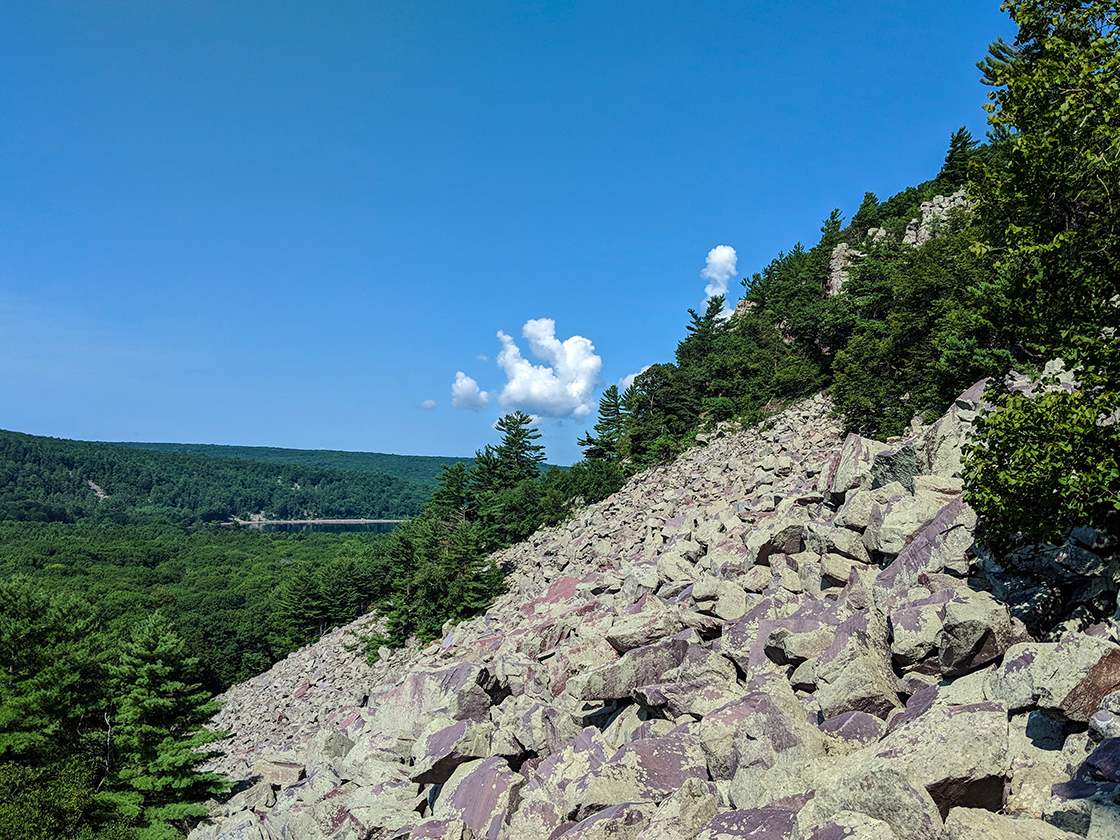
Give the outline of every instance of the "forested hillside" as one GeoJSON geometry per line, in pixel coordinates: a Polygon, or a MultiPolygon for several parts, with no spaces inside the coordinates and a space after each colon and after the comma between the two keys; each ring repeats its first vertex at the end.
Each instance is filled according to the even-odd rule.
{"type": "Polygon", "coordinates": [[[330,450],[310,450],[255,446],[237,446],[204,444],[122,442],[115,445],[144,450],[183,453],[276,464],[288,464],[329,469],[382,474],[431,488],[437,485],[443,465],[449,466],[459,463],[470,463],[470,458],[406,455],[330,450]]]}
{"type": "Polygon", "coordinates": [[[429,487],[381,474],[287,464],[269,464],[171,452],[152,452],[115,445],[64,440],[0,431],[0,520],[77,522],[92,521],[127,523],[220,521],[262,513],[267,518],[403,518],[417,514],[430,492],[429,487]]]}

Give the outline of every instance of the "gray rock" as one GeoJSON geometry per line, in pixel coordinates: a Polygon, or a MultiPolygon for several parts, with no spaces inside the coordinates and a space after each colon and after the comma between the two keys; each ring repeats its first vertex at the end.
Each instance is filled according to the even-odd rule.
{"type": "Polygon", "coordinates": [[[1012,645],[1005,653],[1003,662],[996,668],[991,677],[989,689],[993,699],[1005,703],[1011,712],[1017,712],[1033,708],[1037,703],[1039,691],[1035,681],[1040,678],[1046,661],[1050,658],[1057,647],[1056,643],[1028,642],[1012,645]]]}
{"type": "Polygon", "coordinates": [[[637,840],[693,840],[708,822],[720,812],[718,791],[713,783],[690,778],[676,791],[660,804],[646,828],[637,836],[637,840]]]}
{"type": "Polygon", "coordinates": [[[1009,739],[1006,707],[999,703],[990,702],[963,706],[933,706],[892,731],[878,746],[875,752],[877,758],[886,760],[928,791],[944,816],[954,807],[980,807],[996,811],[1003,806],[1004,781],[1009,771],[1009,739]]]}
{"type": "Polygon", "coordinates": [[[989,593],[962,588],[955,591],[951,599],[946,602],[942,629],[939,639],[939,660],[942,674],[949,679],[975,670],[1001,657],[1016,638],[1007,606],[995,601],[989,593]]]}
{"type": "Polygon", "coordinates": [[[1016,819],[981,809],[957,807],[950,812],[945,822],[945,828],[940,840],[1073,840],[1078,835],[1072,835],[1038,819],[1016,819]]]}
{"type": "Polygon", "coordinates": [[[922,840],[937,840],[942,828],[942,818],[935,803],[925,789],[902,770],[887,762],[873,761],[852,762],[843,771],[822,783],[817,789],[814,804],[817,817],[826,819],[846,811],[861,813],[887,823],[897,836],[922,840]]]}
{"type": "Polygon", "coordinates": [[[606,636],[607,640],[620,654],[672,635],[680,629],[681,625],[676,611],[670,610],[657,598],[651,595],[645,595],[624,614],[615,620],[606,636]]]}

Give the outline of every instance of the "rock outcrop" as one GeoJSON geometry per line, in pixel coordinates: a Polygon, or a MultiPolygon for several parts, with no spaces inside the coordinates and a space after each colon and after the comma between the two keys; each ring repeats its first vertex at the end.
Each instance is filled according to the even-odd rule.
{"type": "Polygon", "coordinates": [[[993,572],[975,559],[972,536],[976,517],[961,499],[960,444],[978,410],[981,387],[965,392],[942,420],[886,443],[842,435],[823,395],[806,401],[751,430],[721,429],[669,466],[641,474],[610,498],[500,554],[511,569],[508,595],[426,647],[405,648],[369,667],[352,648],[364,621],[333,632],[227,694],[216,725],[232,731],[216,768],[240,783],[191,840],[430,838],[509,840],[832,838],[1115,838],[1120,812],[1120,647],[1114,620],[1038,640],[993,592],[993,572]]]}

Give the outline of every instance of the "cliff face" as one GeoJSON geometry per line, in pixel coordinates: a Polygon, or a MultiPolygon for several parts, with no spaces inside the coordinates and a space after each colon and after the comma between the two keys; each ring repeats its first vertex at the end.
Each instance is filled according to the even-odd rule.
{"type": "Polygon", "coordinates": [[[497,558],[512,567],[509,592],[484,613],[425,648],[398,651],[371,668],[347,647],[350,628],[338,630],[228,693],[217,725],[233,731],[218,767],[244,784],[191,839],[533,838],[907,838],[1120,837],[1120,649],[1114,620],[1086,626],[1094,606],[1114,607],[1116,568],[1110,548],[1088,533],[1066,548],[1081,610],[1065,625],[1046,584],[1019,585],[975,558],[974,516],[960,497],[960,445],[981,398],[974,386],[940,420],[888,444],[840,434],[825,397],[812,398],[755,429],[719,433],[666,468],[647,472],[564,526],[543,531],[497,558]]]}

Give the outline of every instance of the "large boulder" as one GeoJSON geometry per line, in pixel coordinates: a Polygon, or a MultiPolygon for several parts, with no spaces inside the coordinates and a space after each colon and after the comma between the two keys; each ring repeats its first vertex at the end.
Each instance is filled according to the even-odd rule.
{"type": "Polygon", "coordinates": [[[660,802],[682,787],[689,778],[707,781],[708,776],[704,754],[698,737],[685,734],[676,734],[658,738],[637,740],[625,745],[604,764],[572,782],[568,793],[578,802],[575,818],[582,819],[612,805],[637,802],[660,802]]]}
{"type": "Polygon", "coordinates": [[[994,599],[989,593],[960,587],[946,603],[939,643],[939,661],[943,676],[951,679],[978,669],[1000,658],[1017,639],[1008,608],[994,599]]]}
{"type": "Polygon", "coordinates": [[[1039,819],[1016,819],[981,809],[959,807],[952,809],[946,819],[944,831],[940,840],[1077,840],[1078,835],[1069,833],[1039,819]]]}
{"type": "Polygon", "coordinates": [[[496,840],[502,833],[525,779],[521,774],[513,772],[504,758],[494,757],[458,766],[442,789],[433,809],[433,816],[444,820],[461,819],[474,833],[475,837],[485,837],[489,840],[496,840]]]}
{"type": "Polygon", "coordinates": [[[1120,645],[1103,638],[1081,634],[1071,634],[1060,641],[1046,661],[1046,665],[1036,682],[1039,708],[1060,719],[1084,723],[1097,711],[1104,697],[1120,688],[1120,645]]]}
{"type": "Polygon", "coordinates": [[[986,702],[959,706],[934,705],[890,733],[876,748],[874,757],[885,760],[928,790],[944,817],[952,807],[977,807],[998,811],[1003,805],[1004,783],[1009,771],[1009,733],[1006,707],[1002,703],[986,702]]]}
{"type": "Polygon", "coordinates": [[[880,760],[852,762],[841,772],[825,779],[818,787],[813,802],[816,819],[826,820],[846,811],[860,813],[887,823],[896,836],[921,840],[938,840],[942,827],[942,819],[937,807],[927,791],[893,763],[880,760]]]}

